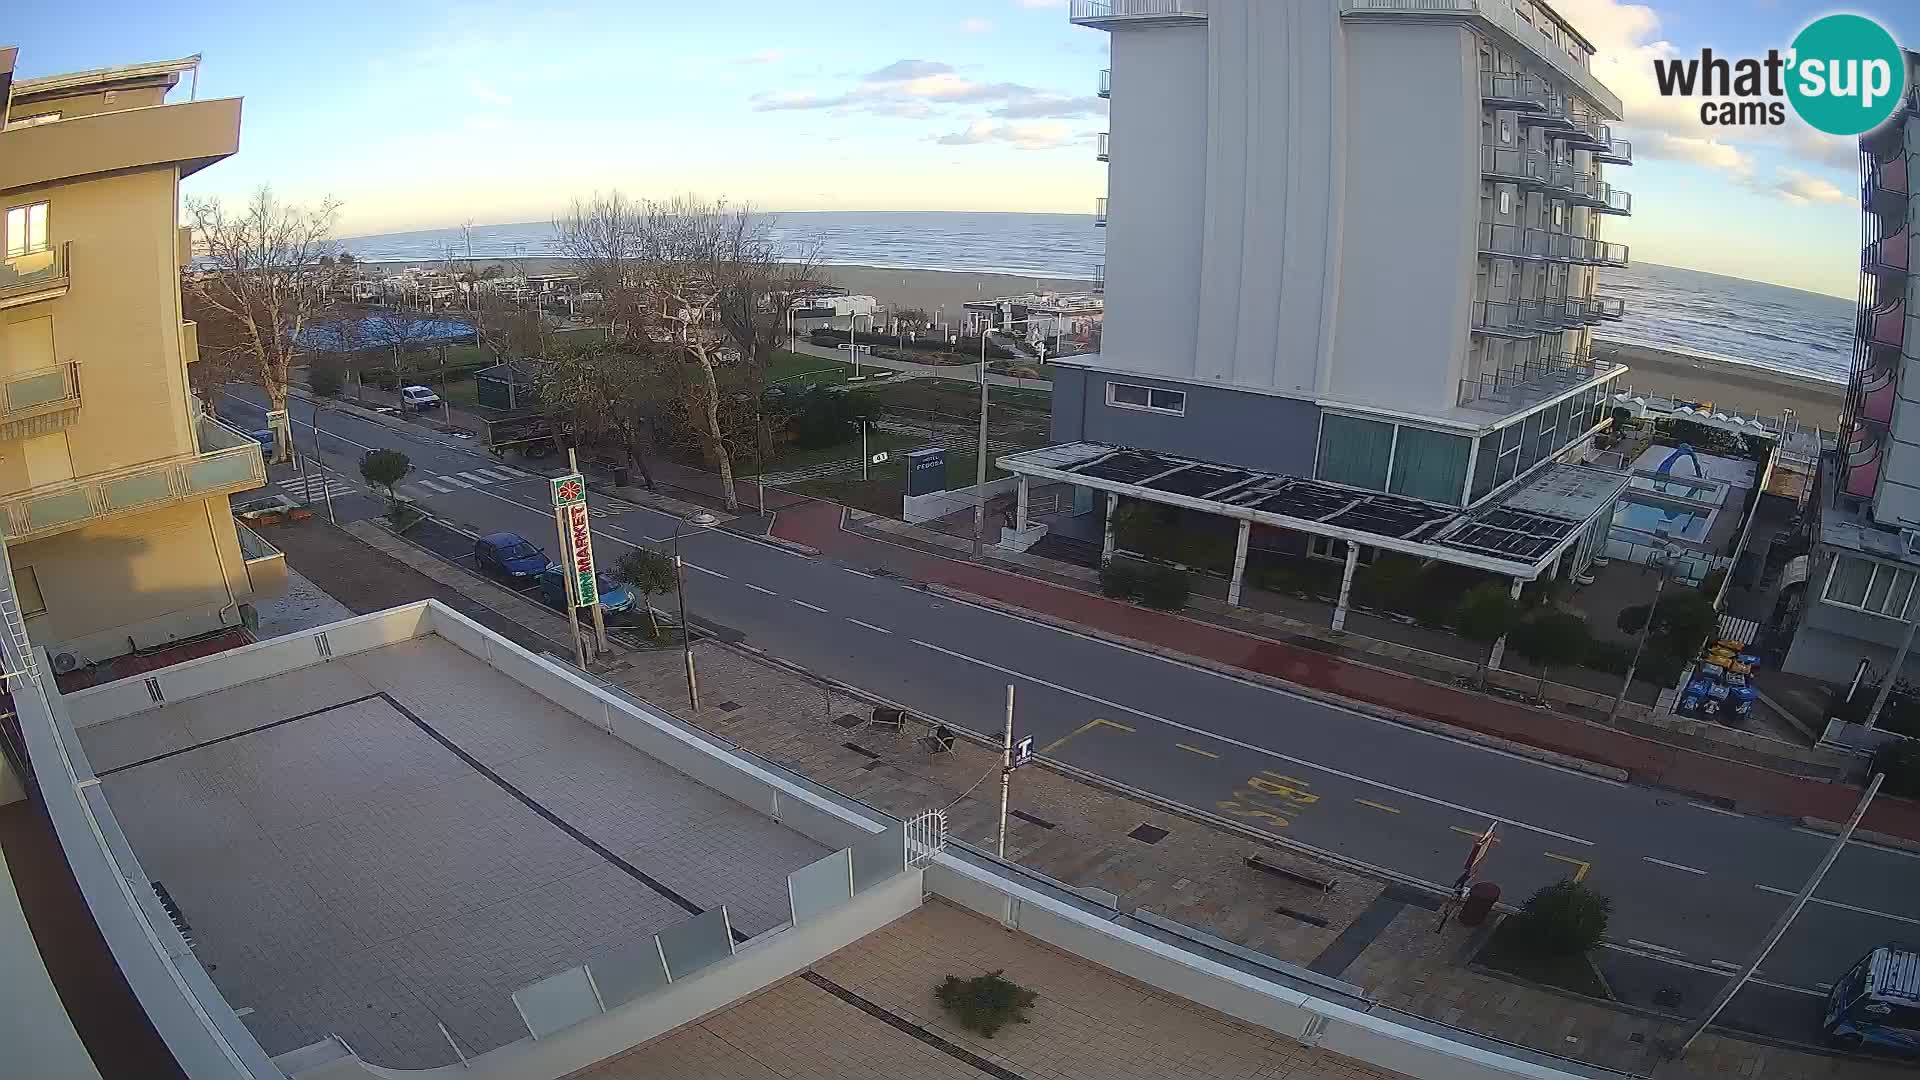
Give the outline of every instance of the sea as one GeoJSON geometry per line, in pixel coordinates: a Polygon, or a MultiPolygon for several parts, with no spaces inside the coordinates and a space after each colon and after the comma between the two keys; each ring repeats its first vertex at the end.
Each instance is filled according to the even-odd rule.
{"type": "MultiPolygon", "coordinates": [[[[1597,337],[1844,383],[1849,373],[1854,301],[1751,280],[1650,263],[1637,263],[1627,268],[1601,270],[1600,292],[1626,299],[1626,319],[1596,329],[1597,337]]],[[[1088,278],[1104,257],[1103,235],[1088,215],[960,212],[871,212],[827,211],[770,214],[776,239],[786,244],[820,243],[826,261],[834,264],[1059,278],[1088,278]]],[[[453,253],[466,256],[468,237],[458,228],[348,237],[341,245],[360,259],[380,262],[437,261],[453,253]]],[[[473,226],[471,240],[475,259],[534,259],[561,255],[551,221],[473,226]]]]}

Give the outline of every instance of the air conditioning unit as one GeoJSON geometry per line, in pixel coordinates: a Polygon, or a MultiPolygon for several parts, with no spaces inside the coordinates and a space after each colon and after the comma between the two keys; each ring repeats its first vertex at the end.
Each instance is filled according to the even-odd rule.
{"type": "Polygon", "coordinates": [[[51,661],[55,674],[65,674],[76,670],[84,664],[83,659],[73,652],[65,651],[52,654],[51,661]]]}
{"type": "Polygon", "coordinates": [[[1912,529],[1901,529],[1901,535],[1905,552],[1910,556],[1920,557],[1920,530],[1912,529]]]}

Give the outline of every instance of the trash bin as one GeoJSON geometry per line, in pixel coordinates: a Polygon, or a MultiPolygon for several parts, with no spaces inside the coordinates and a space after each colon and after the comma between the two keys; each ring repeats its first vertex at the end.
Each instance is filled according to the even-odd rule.
{"type": "Polygon", "coordinates": [[[631,480],[631,468],[626,465],[615,465],[612,470],[614,485],[618,487],[630,486],[631,480]]]}
{"type": "Polygon", "coordinates": [[[1480,925],[1501,897],[1501,889],[1497,884],[1487,881],[1481,881],[1472,886],[1459,914],[1459,920],[1462,925],[1471,927],[1480,925]]]}

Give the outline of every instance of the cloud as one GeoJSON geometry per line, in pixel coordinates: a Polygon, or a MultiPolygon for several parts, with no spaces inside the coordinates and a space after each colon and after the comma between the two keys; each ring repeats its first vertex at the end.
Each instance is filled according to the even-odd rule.
{"type": "Polygon", "coordinates": [[[993,27],[993,23],[985,18],[971,17],[964,20],[959,26],[963,32],[976,34],[990,32],[993,27]]]}
{"type": "Polygon", "coordinates": [[[1093,98],[1078,98],[1013,82],[982,82],[964,77],[951,64],[923,59],[903,59],[867,74],[852,88],[835,94],[807,90],[781,90],[758,93],[751,100],[756,111],[819,109],[865,112],[880,115],[915,118],[932,115],[938,105],[997,105],[992,114],[1006,119],[1069,118],[1096,114],[1104,104],[1093,98]]]}
{"type": "Polygon", "coordinates": [[[474,78],[467,81],[467,89],[471,96],[490,105],[504,107],[512,105],[512,97],[474,78]]]}
{"type": "Polygon", "coordinates": [[[988,120],[976,120],[960,131],[937,137],[933,141],[939,144],[953,146],[1005,143],[1027,150],[1040,150],[1057,148],[1073,140],[1073,136],[1067,124],[1049,121],[1000,123],[988,120]]]}
{"type": "Polygon", "coordinates": [[[1852,204],[1857,203],[1857,195],[1842,189],[1830,181],[1796,169],[1782,169],[1782,178],[1772,186],[1772,192],[1792,202],[1803,204],[1811,203],[1852,204]]]}
{"type": "Polygon", "coordinates": [[[745,56],[734,58],[733,63],[747,65],[759,65],[776,63],[790,56],[791,51],[780,48],[766,48],[745,56]]]}
{"type": "Polygon", "coordinates": [[[1680,161],[1722,170],[1738,176],[1749,175],[1752,170],[1752,158],[1745,151],[1715,138],[1672,134],[1665,132],[1654,132],[1639,141],[1636,148],[1639,153],[1652,157],[1680,161]]]}

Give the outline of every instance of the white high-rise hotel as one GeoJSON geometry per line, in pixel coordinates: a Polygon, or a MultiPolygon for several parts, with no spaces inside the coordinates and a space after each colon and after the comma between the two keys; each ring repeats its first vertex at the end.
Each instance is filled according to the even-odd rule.
{"type": "Polygon", "coordinates": [[[1482,505],[1583,440],[1602,419],[1604,388],[1625,369],[1590,359],[1591,326],[1621,316],[1621,302],[1595,294],[1599,267],[1626,265],[1626,247],[1600,239],[1607,217],[1630,212],[1631,197],[1605,180],[1606,166],[1631,163],[1630,148],[1609,134],[1621,102],[1589,72],[1592,45],[1546,4],[1530,0],[1073,0],[1073,22],[1111,32],[1111,70],[1101,81],[1111,100],[1109,190],[1096,207],[1107,236],[1105,336],[1101,353],[1063,358],[1054,383],[1054,441],[1135,448],[1463,507],[1482,505]]]}

